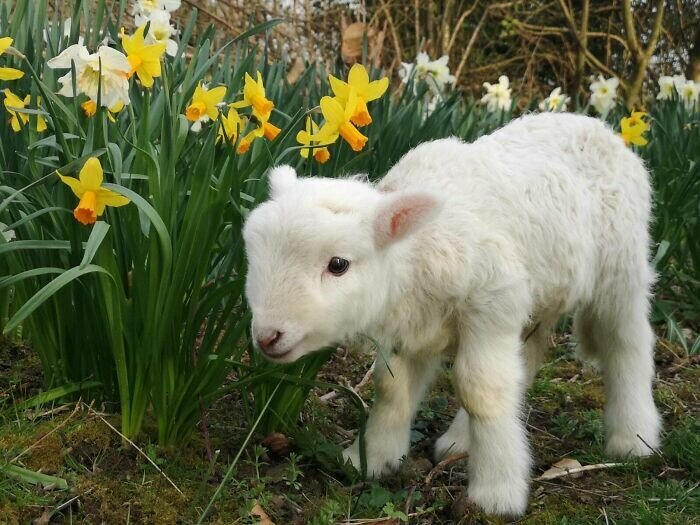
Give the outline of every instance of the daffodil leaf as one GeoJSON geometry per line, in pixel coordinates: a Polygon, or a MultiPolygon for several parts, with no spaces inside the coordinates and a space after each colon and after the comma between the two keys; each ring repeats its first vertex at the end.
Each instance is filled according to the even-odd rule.
{"type": "Polygon", "coordinates": [[[57,274],[63,273],[65,270],[61,268],[46,267],[48,268],[38,268],[21,272],[17,274],[1,278],[0,279],[0,288],[5,288],[13,285],[25,279],[42,275],[57,274]]]}
{"type": "Polygon", "coordinates": [[[70,241],[52,240],[16,240],[11,242],[0,245],[0,254],[1,254],[13,251],[26,250],[63,250],[70,251],[70,241]]]}
{"type": "MultiPolygon", "coordinates": [[[[20,307],[8,322],[3,331],[4,335],[10,333],[15,329],[40,306],[62,288],[76,279],[91,273],[103,273],[112,277],[110,273],[102,267],[90,264],[82,268],[76,267],[67,270],[38,291],[20,307]]],[[[0,250],[5,246],[19,243],[19,241],[0,246],[0,250]]]]}
{"type": "Polygon", "coordinates": [[[40,393],[14,406],[17,410],[23,410],[31,407],[35,407],[55,401],[77,392],[81,392],[86,390],[101,387],[102,383],[98,381],[93,380],[77,383],[68,383],[60,386],[40,393]]]}
{"type": "Polygon", "coordinates": [[[110,228],[109,224],[103,221],[97,221],[92,228],[90,235],[86,244],[82,260],[78,268],[84,268],[91,263],[96,253],[107,234],[110,228]]]}
{"type": "Polygon", "coordinates": [[[50,206],[52,207],[43,208],[25,216],[13,223],[7,226],[7,229],[14,229],[25,224],[31,221],[40,216],[57,211],[72,214],[72,210],[62,207],[54,206],[50,206]]]}
{"type": "Polygon", "coordinates": [[[44,488],[53,487],[64,490],[68,489],[68,485],[65,479],[29,470],[14,464],[7,464],[0,467],[0,472],[6,475],[23,481],[30,484],[43,486],[44,488]]]}

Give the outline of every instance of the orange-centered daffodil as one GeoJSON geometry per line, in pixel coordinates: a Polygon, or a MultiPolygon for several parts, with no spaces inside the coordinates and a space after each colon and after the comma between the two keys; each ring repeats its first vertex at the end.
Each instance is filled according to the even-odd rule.
{"type": "Polygon", "coordinates": [[[650,126],[644,119],[648,114],[644,112],[633,112],[630,116],[621,119],[621,136],[627,145],[632,144],[640,146],[645,146],[649,141],[643,136],[645,132],[649,130],[650,126]]]}
{"type": "MultiPolygon", "coordinates": [[[[10,122],[11,127],[14,132],[19,132],[24,124],[26,126],[30,118],[28,114],[16,111],[25,108],[30,101],[30,95],[27,95],[22,101],[18,96],[8,89],[3,90],[4,95],[5,94],[4,105],[11,117],[10,122]]],[[[37,132],[43,132],[48,128],[45,120],[41,115],[37,115],[37,132]]],[[[37,104],[40,104],[40,99],[37,99],[37,104]]]]}
{"type": "Polygon", "coordinates": [[[98,217],[103,214],[106,206],[119,207],[130,203],[129,199],[113,191],[102,188],[103,178],[103,172],[100,162],[95,156],[86,161],[79,174],[79,179],[58,174],[62,182],[69,186],[73,192],[80,200],[74,211],[74,218],[85,225],[94,223],[98,217]]]}
{"type": "Polygon", "coordinates": [[[354,64],[350,70],[347,83],[331,75],[329,77],[331,88],[334,94],[342,103],[348,100],[351,88],[353,88],[357,96],[357,100],[352,113],[351,120],[354,124],[360,127],[370,124],[372,119],[367,107],[367,103],[381,97],[387,91],[389,84],[389,80],[387,77],[374,81],[370,81],[368,73],[365,67],[360,64],[354,64]]]}
{"type": "Polygon", "coordinates": [[[247,72],[245,75],[245,80],[243,92],[243,100],[232,104],[233,107],[239,109],[252,106],[253,110],[253,115],[261,122],[268,122],[275,103],[267,99],[261,74],[258,70],[257,75],[257,81],[252,78],[247,72]]]}
{"type": "Polygon", "coordinates": [[[312,146],[308,148],[303,148],[300,150],[300,154],[304,159],[308,158],[313,147],[313,155],[318,162],[322,164],[326,162],[330,159],[330,153],[327,147],[314,147],[318,142],[312,140],[313,134],[318,134],[319,130],[318,125],[309,117],[307,117],[305,129],[298,132],[296,138],[299,143],[306,146],[312,146]]]}
{"type": "Polygon", "coordinates": [[[166,49],[166,44],[162,43],[158,43],[147,45],[144,38],[145,24],[137,29],[135,33],[131,36],[127,36],[122,28],[122,46],[127,55],[127,59],[132,67],[129,76],[136,74],[145,88],[152,88],[154,81],[154,77],[161,77],[161,59],[166,49]]]}
{"type": "Polygon", "coordinates": [[[228,113],[221,120],[221,126],[219,127],[216,141],[217,143],[221,141],[233,144],[235,143],[241,130],[245,125],[245,121],[239,114],[235,108],[229,107],[228,113]]]}
{"type": "Polygon", "coordinates": [[[311,140],[321,143],[329,144],[336,141],[340,135],[350,146],[354,151],[358,152],[362,150],[368,140],[352,123],[351,118],[355,111],[357,98],[352,88],[349,93],[349,97],[344,107],[337,98],[326,96],[321,99],[320,104],[321,110],[326,121],[321,128],[318,134],[312,136],[311,140]]]}
{"type": "Polygon", "coordinates": [[[209,90],[203,83],[200,83],[195,90],[191,103],[187,108],[185,114],[187,119],[193,123],[191,127],[192,131],[198,132],[201,128],[202,123],[216,119],[218,115],[218,106],[221,104],[226,93],[226,86],[220,86],[209,90]]]}
{"type": "MultiPolygon", "coordinates": [[[[15,68],[5,67],[0,67],[0,80],[6,81],[10,80],[14,80],[24,77],[24,72],[15,68]]],[[[0,56],[12,45],[13,41],[12,37],[2,37],[0,40],[0,56]]]]}

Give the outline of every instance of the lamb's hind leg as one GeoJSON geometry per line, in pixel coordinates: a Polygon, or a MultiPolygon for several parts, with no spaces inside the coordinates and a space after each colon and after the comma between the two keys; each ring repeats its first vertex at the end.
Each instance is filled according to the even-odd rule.
{"type": "MultiPolygon", "coordinates": [[[[540,367],[542,366],[549,343],[549,337],[554,321],[548,320],[540,322],[534,327],[523,334],[523,351],[527,374],[526,379],[527,385],[531,385],[540,367]]],[[[446,432],[436,441],[434,452],[435,460],[439,461],[447,456],[461,454],[469,451],[470,440],[469,435],[469,416],[465,409],[460,408],[446,432]]]]}
{"type": "Polygon", "coordinates": [[[648,302],[644,288],[625,295],[624,299],[614,302],[612,293],[597,304],[583,309],[577,313],[576,322],[577,335],[582,346],[581,351],[584,357],[593,357],[602,370],[606,397],[604,416],[606,435],[606,450],[609,455],[624,457],[629,454],[640,456],[652,454],[650,447],[657,447],[660,442],[660,418],[652,397],[654,335],[647,316],[648,302]]]}

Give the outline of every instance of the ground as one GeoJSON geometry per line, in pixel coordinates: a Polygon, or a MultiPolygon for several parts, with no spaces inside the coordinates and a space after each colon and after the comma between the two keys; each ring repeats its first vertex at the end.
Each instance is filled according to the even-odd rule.
{"type": "MultiPolygon", "coordinates": [[[[257,436],[243,447],[249,429],[236,394],[226,395],[213,406],[207,416],[207,439],[199,428],[188,445],[171,451],[153,446],[155,431],[149,425],[134,445],[124,444],[111,425],[118,428],[118,417],[78,401],[19,410],[15,404],[35,394],[41,386],[40,366],[28,347],[4,341],[0,346],[0,450],[5,462],[66,480],[68,489],[49,482],[47,487],[13,479],[6,467],[0,470],[0,524],[99,523],[169,524],[195,523],[238,453],[244,452],[204,522],[217,524],[246,523],[324,525],[338,523],[399,524],[498,523],[469,506],[462,492],[466,482],[466,458],[435,466],[429,461],[432,443],[447,426],[456,408],[449,388],[449,369],[421,409],[414,427],[411,456],[395,476],[378,482],[363,482],[353,470],[338,463],[339,451],[353,439],[360,419],[357,409],[343,394],[320,390],[309,397],[300,426],[284,435],[257,436]]],[[[700,524],[700,359],[682,356],[682,350],[661,339],[657,347],[657,378],[654,395],[665,420],[664,446],[650,457],[551,480],[533,482],[529,511],[518,524],[585,524],[589,523],[700,524]]],[[[557,338],[550,364],[543,368],[528,396],[527,419],[535,460],[535,478],[563,458],[573,458],[588,466],[613,462],[602,453],[602,384],[597,374],[574,360],[571,340],[564,335],[557,338]]],[[[323,370],[320,380],[341,385],[359,385],[372,363],[370,354],[337,352],[323,370]]],[[[364,400],[371,404],[371,380],[356,388],[364,400]]]]}

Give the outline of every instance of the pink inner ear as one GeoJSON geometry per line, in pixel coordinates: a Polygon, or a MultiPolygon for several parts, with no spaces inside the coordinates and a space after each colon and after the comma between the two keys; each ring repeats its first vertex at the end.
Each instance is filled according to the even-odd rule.
{"type": "Polygon", "coordinates": [[[390,236],[393,237],[397,236],[398,233],[400,233],[405,224],[410,217],[411,213],[411,209],[405,208],[397,211],[392,217],[390,223],[390,236]]]}

